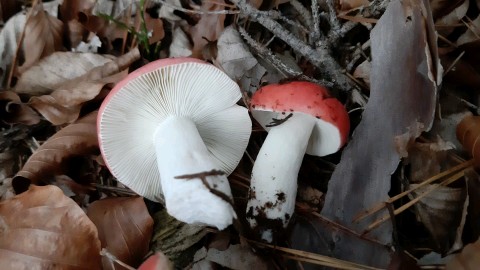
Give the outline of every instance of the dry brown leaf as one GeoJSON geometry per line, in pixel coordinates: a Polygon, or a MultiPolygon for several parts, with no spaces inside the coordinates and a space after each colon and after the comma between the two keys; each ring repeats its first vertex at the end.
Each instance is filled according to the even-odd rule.
{"type": "MultiPolygon", "coordinates": [[[[191,28],[190,33],[191,37],[193,41],[193,45],[192,56],[200,58],[202,57],[202,49],[207,45],[208,41],[216,41],[224,29],[225,14],[209,15],[203,15],[200,19],[196,25],[191,28]]],[[[226,3],[222,0],[218,1],[203,1],[202,5],[201,10],[208,11],[213,11],[224,10],[225,4],[226,3]]]]}
{"type": "Polygon", "coordinates": [[[157,42],[163,39],[165,35],[163,26],[163,22],[161,19],[157,18],[153,18],[148,14],[150,13],[146,13],[144,14],[146,27],[149,32],[151,32],[151,36],[149,38],[149,43],[152,44],[157,42]]]}
{"type": "Polygon", "coordinates": [[[91,53],[57,52],[41,60],[26,71],[22,75],[19,79],[14,89],[15,92],[33,95],[49,94],[67,81],[83,76],[96,67],[112,62],[115,58],[112,56],[108,56],[91,53]]]}
{"type": "Polygon", "coordinates": [[[456,130],[456,134],[457,138],[464,148],[467,151],[471,154],[474,160],[476,168],[480,168],[480,144],[477,142],[480,136],[480,116],[469,115],[464,118],[458,125],[456,130]]]}
{"type": "Polygon", "coordinates": [[[415,142],[408,150],[409,155],[408,159],[410,166],[410,175],[409,179],[411,183],[419,183],[454,166],[448,156],[448,151],[455,148],[452,143],[444,141],[442,138],[438,137],[436,142],[426,143],[415,142]]]}
{"type": "Polygon", "coordinates": [[[34,108],[49,121],[55,125],[70,123],[76,120],[84,103],[93,99],[97,96],[106,84],[119,82],[127,73],[123,71],[133,62],[140,58],[140,54],[138,49],[134,49],[129,52],[117,58],[113,62],[108,62],[101,66],[98,66],[90,70],[86,74],[64,82],[57,86],[55,91],[50,94],[31,98],[29,104],[34,108]]]}
{"type": "MultiPolygon", "coordinates": [[[[424,192],[434,187],[435,187],[435,191],[422,198],[419,202],[415,204],[415,210],[417,217],[425,226],[431,234],[437,248],[440,252],[445,253],[451,249],[457,238],[457,230],[461,225],[460,232],[463,231],[463,226],[462,221],[467,193],[465,188],[454,188],[442,186],[438,186],[438,184],[424,186],[414,191],[408,196],[412,199],[418,197],[424,192]]],[[[414,188],[418,186],[417,184],[413,184],[410,188],[414,188]]]]}
{"type": "Polygon", "coordinates": [[[76,156],[95,154],[98,152],[98,142],[96,126],[96,120],[97,112],[93,112],[88,115],[80,119],[75,123],[64,128],[51,137],[36,150],[30,157],[22,168],[13,179],[13,185],[17,193],[25,191],[30,183],[37,184],[47,182],[54,176],[63,174],[65,162],[70,158],[76,156]]]}
{"type": "MultiPolygon", "coordinates": [[[[228,249],[221,251],[213,248],[209,249],[203,248],[198,251],[195,255],[195,262],[200,263],[205,260],[206,261],[214,262],[228,269],[241,270],[246,269],[250,269],[263,270],[270,269],[268,263],[263,259],[254,253],[253,252],[250,247],[239,244],[235,245],[231,245],[228,249]]],[[[195,264],[194,267],[195,270],[195,264]]]]}
{"type": "Polygon", "coordinates": [[[478,241],[472,244],[467,245],[462,251],[462,252],[454,256],[446,265],[446,270],[477,270],[480,264],[480,256],[477,254],[480,254],[480,239],[478,241]]]}
{"type": "Polygon", "coordinates": [[[18,68],[18,72],[22,73],[42,58],[62,49],[63,47],[62,43],[63,23],[56,18],[46,13],[41,3],[33,7],[32,16],[28,18],[25,27],[25,36],[23,45],[24,47],[25,62],[18,68]]]}
{"type": "MultiPolygon", "coordinates": [[[[106,249],[113,255],[121,261],[133,267],[138,267],[141,263],[148,251],[153,229],[153,220],[149,214],[142,197],[129,198],[125,197],[120,198],[109,198],[97,201],[91,204],[86,212],[89,217],[97,227],[102,247],[106,249]]],[[[111,267],[112,263],[107,257],[102,257],[104,270],[115,269],[119,270],[124,268],[119,266],[111,267]]]]}
{"type": "Polygon", "coordinates": [[[5,122],[10,124],[15,123],[21,123],[27,125],[31,125],[36,124],[40,121],[40,117],[31,107],[26,104],[22,103],[19,96],[15,92],[9,91],[2,91],[0,94],[0,119],[5,122]]]}
{"type": "Polygon", "coordinates": [[[54,186],[47,186],[43,187],[31,186],[31,188],[26,192],[0,203],[0,264],[3,269],[15,270],[32,269],[65,269],[78,270],[82,269],[89,270],[101,269],[100,265],[100,243],[95,225],[90,221],[82,209],[72,200],[65,196],[61,190],[54,186]]]}

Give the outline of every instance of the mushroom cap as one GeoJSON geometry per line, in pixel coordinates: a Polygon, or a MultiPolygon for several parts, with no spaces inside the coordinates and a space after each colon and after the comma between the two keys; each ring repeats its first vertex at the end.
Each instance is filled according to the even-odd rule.
{"type": "MultiPolygon", "coordinates": [[[[251,131],[251,122],[246,108],[236,105],[241,96],[239,86],[220,70],[212,65],[197,59],[189,58],[172,58],[154,61],[131,73],[114,87],[101,105],[98,115],[97,126],[100,150],[107,166],[117,179],[137,193],[153,201],[162,201],[162,193],[160,175],[157,165],[154,141],[154,133],[163,120],[173,115],[190,118],[195,124],[211,156],[211,160],[226,174],[230,174],[238,164],[247,146],[251,131]]],[[[164,153],[171,156],[176,153],[164,153]]]]}
{"type": "Polygon", "coordinates": [[[319,85],[309,82],[297,81],[280,84],[271,84],[263,87],[256,91],[252,97],[250,105],[253,116],[268,132],[273,119],[281,119],[286,117],[291,113],[302,113],[310,115],[317,118],[315,126],[310,137],[306,152],[307,154],[319,156],[325,156],[336,152],[346,143],[349,132],[350,124],[349,117],[343,105],[329,94],[327,89],[319,85]]]}

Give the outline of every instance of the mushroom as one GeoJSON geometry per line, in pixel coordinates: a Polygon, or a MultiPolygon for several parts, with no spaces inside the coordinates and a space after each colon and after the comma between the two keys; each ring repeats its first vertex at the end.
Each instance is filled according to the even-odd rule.
{"type": "Polygon", "coordinates": [[[122,183],[137,193],[153,201],[164,202],[168,213],[180,221],[192,224],[203,224],[223,229],[231,224],[236,217],[232,204],[231,190],[226,176],[231,173],[238,164],[247,146],[251,131],[251,121],[246,108],[236,105],[241,96],[239,86],[224,73],[212,65],[199,60],[188,58],[176,58],[159,60],[146,65],[130,74],[115,86],[105,99],[99,111],[97,125],[100,148],[104,159],[112,174],[122,183]]]}
{"type": "Polygon", "coordinates": [[[330,96],[324,87],[308,82],[288,82],[290,83],[268,85],[258,90],[252,97],[250,106],[253,117],[269,132],[259,152],[252,171],[251,183],[247,208],[247,218],[253,230],[265,241],[272,242],[276,234],[282,231],[287,225],[294,211],[297,188],[297,177],[305,153],[317,156],[323,156],[331,154],[338,150],[345,144],[349,131],[349,117],[343,105],[336,99],[330,96]]]}

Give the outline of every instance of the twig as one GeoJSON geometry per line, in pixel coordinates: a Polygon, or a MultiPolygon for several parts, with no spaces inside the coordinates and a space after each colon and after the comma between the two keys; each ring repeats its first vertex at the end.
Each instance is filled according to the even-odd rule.
{"type": "Polygon", "coordinates": [[[119,260],[112,254],[106,249],[104,248],[102,248],[101,252],[100,250],[100,255],[106,257],[112,261],[116,262],[116,263],[125,268],[129,270],[136,270],[136,269],[126,264],[119,260]]]}
{"type": "Polygon", "coordinates": [[[313,30],[311,36],[311,43],[317,46],[317,42],[318,42],[321,36],[320,27],[320,23],[319,18],[320,20],[319,11],[319,7],[318,0],[312,0],[311,7],[313,19],[313,30]]]}
{"type": "Polygon", "coordinates": [[[321,71],[327,77],[333,82],[334,86],[345,92],[350,89],[347,78],[342,72],[342,69],[329,53],[328,48],[319,48],[315,50],[304,42],[296,37],[276,21],[260,12],[255,8],[246,2],[246,0],[231,0],[242,12],[253,20],[258,22],[275,35],[282,40],[287,43],[290,47],[309,61],[321,71]]]}
{"type": "Polygon", "coordinates": [[[457,63],[465,53],[465,51],[463,51],[450,65],[445,71],[443,74],[443,77],[445,77],[448,72],[450,72],[457,63]]]}
{"type": "Polygon", "coordinates": [[[271,17],[273,19],[280,20],[290,25],[299,29],[305,33],[309,33],[310,31],[302,25],[301,24],[290,19],[284,16],[279,12],[275,10],[269,10],[267,11],[260,11],[258,12],[263,13],[263,15],[271,17]]]}
{"type": "Polygon", "coordinates": [[[314,28],[313,27],[313,21],[312,16],[309,10],[301,3],[297,0],[293,0],[289,1],[290,4],[301,16],[298,18],[305,23],[303,24],[305,25],[310,29],[314,28]]]}
{"type": "Polygon", "coordinates": [[[333,83],[323,80],[317,80],[307,76],[302,73],[291,68],[286,65],[274,54],[267,48],[259,44],[249,35],[243,27],[239,26],[238,29],[239,32],[252,49],[258,54],[262,56],[271,64],[277,69],[286,77],[297,77],[301,79],[323,85],[327,87],[333,87],[333,83]]]}
{"type": "Polygon", "coordinates": [[[329,19],[330,25],[334,33],[340,30],[340,23],[337,17],[336,12],[335,5],[333,0],[326,0],[327,8],[328,6],[329,19]]]}
{"type": "Polygon", "coordinates": [[[431,177],[425,181],[418,185],[413,188],[403,192],[391,198],[385,202],[382,202],[363,212],[358,215],[354,218],[352,222],[358,222],[363,219],[376,213],[383,209],[385,207],[385,203],[392,203],[418,189],[455,172],[462,171],[469,167],[473,165],[473,159],[456,166],[448,170],[431,177]]]}
{"type": "MultiPolygon", "coordinates": [[[[423,198],[431,193],[441,186],[446,186],[456,181],[462,177],[464,176],[464,170],[463,170],[458,173],[441,182],[438,186],[435,186],[429,189],[418,196],[414,199],[407,203],[403,205],[399,208],[394,211],[394,215],[397,215],[403,212],[415,204],[423,198]]],[[[390,215],[386,215],[376,220],[367,227],[363,234],[367,234],[368,233],[382,224],[386,221],[390,219],[390,215]]]]}
{"type": "Polygon", "coordinates": [[[178,6],[171,4],[168,2],[164,0],[155,0],[158,2],[167,7],[171,8],[175,10],[180,11],[191,14],[210,15],[229,14],[239,14],[240,12],[241,11],[235,10],[222,10],[210,11],[196,10],[188,9],[178,6]]]}

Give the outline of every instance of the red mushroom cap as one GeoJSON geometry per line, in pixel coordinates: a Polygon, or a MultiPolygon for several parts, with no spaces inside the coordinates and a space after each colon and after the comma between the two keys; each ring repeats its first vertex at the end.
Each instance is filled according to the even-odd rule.
{"type": "MultiPolygon", "coordinates": [[[[297,81],[280,84],[270,84],[259,89],[252,97],[250,106],[254,116],[264,128],[269,129],[266,125],[271,121],[272,115],[266,116],[259,116],[264,112],[273,112],[285,115],[298,112],[307,114],[317,118],[319,123],[329,123],[337,128],[340,139],[338,149],[345,144],[349,133],[350,125],[349,117],[342,103],[328,93],[327,89],[319,85],[309,82],[297,81]],[[265,123],[264,119],[269,121],[265,123]]],[[[326,155],[321,151],[316,150],[311,147],[314,143],[311,139],[306,153],[317,155],[326,155]]],[[[321,140],[321,136],[315,136],[314,133],[312,137],[316,137],[321,140]]]]}

